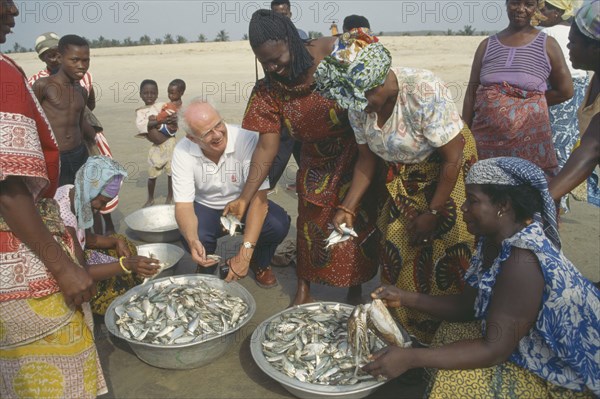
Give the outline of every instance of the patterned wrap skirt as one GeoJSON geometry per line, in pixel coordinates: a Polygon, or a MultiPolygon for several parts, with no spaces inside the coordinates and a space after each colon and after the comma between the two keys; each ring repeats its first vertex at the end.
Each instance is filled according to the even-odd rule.
{"type": "MultiPolygon", "coordinates": [[[[595,396],[589,391],[579,392],[571,390],[552,384],[529,371],[509,361],[505,361],[493,367],[465,370],[429,370],[431,375],[430,383],[425,397],[432,399],[447,399],[462,398],[467,399],[492,398],[513,399],[530,398],[591,399],[595,396]]],[[[462,340],[472,340],[481,338],[481,321],[475,321],[467,323],[442,323],[433,341],[432,346],[441,346],[462,340]]]]}
{"type": "MultiPolygon", "coordinates": [[[[552,135],[559,168],[563,168],[580,137],[580,132],[577,111],[584,100],[587,86],[589,82],[589,77],[585,76],[584,78],[573,78],[574,95],[571,99],[559,104],[549,107],[549,114],[552,131],[552,135]]],[[[560,206],[565,212],[569,210],[567,199],[568,196],[564,196],[561,200],[560,206]]]]}
{"type": "Polygon", "coordinates": [[[517,157],[530,161],[543,169],[547,176],[551,177],[556,176],[558,164],[553,144],[547,103],[543,92],[522,90],[505,83],[487,86],[478,86],[474,110],[475,114],[471,128],[476,142],[479,159],[485,159],[504,156],[517,157]]]}
{"type": "MultiPolygon", "coordinates": [[[[463,275],[468,268],[475,241],[474,237],[468,232],[460,211],[460,207],[466,199],[464,179],[470,168],[477,160],[475,144],[471,133],[466,125],[461,132],[464,139],[463,157],[458,178],[454,189],[443,210],[433,240],[423,245],[411,245],[408,231],[409,215],[426,212],[436,189],[442,165],[442,159],[436,152],[423,162],[416,164],[389,164],[387,188],[388,196],[379,215],[377,224],[382,236],[379,263],[381,267],[381,276],[383,284],[390,284],[407,291],[436,295],[448,295],[462,292],[464,286],[463,275]]],[[[440,323],[429,315],[410,309],[399,307],[390,310],[397,321],[422,343],[429,344],[440,323]]]]}

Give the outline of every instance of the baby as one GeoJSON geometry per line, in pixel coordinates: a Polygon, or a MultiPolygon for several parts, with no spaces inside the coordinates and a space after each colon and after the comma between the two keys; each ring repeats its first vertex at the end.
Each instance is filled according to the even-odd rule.
{"type": "Polygon", "coordinates": [[[175,136],[178,128],[176,123],[165,123],[167,118],[172,115],[176,114],[182,105],[182,96],[184,95],[186,88],[185,82],[181,79],[175,79],[169,83],[168,90],[168,95],[170,102],[163,105],[162,109],[156,117],[152,116],[149,118],[156,118],[157,122],[161,123],[158,130],[166,136],[171,137],[175,136]]]}

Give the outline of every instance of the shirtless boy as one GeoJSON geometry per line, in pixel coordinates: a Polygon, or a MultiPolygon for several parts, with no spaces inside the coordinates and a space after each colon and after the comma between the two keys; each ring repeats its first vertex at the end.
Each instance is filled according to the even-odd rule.
{"type": "MultiPolygon", "coordinates": [[[[84,121],[83,112],[88,99],[88,93],[79,83],[88,70],[90,62],[89,43],[84,39],[75,35],[66,35],[60,39],[58,48],[61,65],[59,70],[56,74],[37,80],[33,86],[33,90],[43,108],[53,130],[59,147],[61,166],[59,185],[73,184],[77,170],[85,163],[88,157],[88,152],[84,142],[84,135],[95,135],[94,130],[84,121]]],[[[93,141],[94,137],[86,137],[93,141]]]]}

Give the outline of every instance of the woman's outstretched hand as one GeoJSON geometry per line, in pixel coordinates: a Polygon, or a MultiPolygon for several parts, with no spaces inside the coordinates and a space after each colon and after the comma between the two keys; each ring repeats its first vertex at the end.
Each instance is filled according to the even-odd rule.
{"type": "Polygon", "coordinates": [[[389,286],[381,286],[374,290],[371,294],[372,299],[381,299],[387,307],[398,307],[402,306],[403,301],[401,300],[401,296],[405,292],[395,287],[387,285],[389,286]]]}

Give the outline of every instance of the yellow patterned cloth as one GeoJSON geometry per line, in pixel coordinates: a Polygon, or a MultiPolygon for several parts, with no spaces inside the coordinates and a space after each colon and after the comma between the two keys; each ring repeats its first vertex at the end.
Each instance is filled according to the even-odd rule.
{"type": "Polygon", "coordinates": [[[87,304],[85,314],[80,308],[74,311],[66,306],[63,295],[58,293],[44,297],[10,301],[0,303],[0,336],[8,335],[8,328],[15,329],[22,328],[31,330],[37,327],[42,337],[32,342],[0,347],[0,367],[2,371],[0,381],[0,398],[93,398],[107,392],[106,385],[94,342],[92,317],[87,304]],[[46,325],[42,327],[33,323],[40,319],[47,321],[63,319],[67,318],[66,323],[57,325],[49,331],[45,331],[46,325]],[[19,320],[18,328],[14,326],[15,320],[19,320]]]}
{"type": "MultiPolygon", "coordinates": [[[[76,309],[67,307],[62,293],[54,291],[39,291],[45,295],[7,295],[2,298],[9,298],[0,302],[0,398],[93,398],[107,392],[106,385],[94,342],[92,313],[87,303],[76,309]]],[[[73,242],[69,240],[71,236],[60,234],[66,230],[59,216],[59,207],[53,199],[45,199],[37,203],[38,211],[42,219],[64,251],[73,259],[73,242]]],[[[27,269],[39,263],[41,268],[50,276],[44,266],[28,247],[20,243],[12,253],[15,259],[23,259],[23,268],[27,269]]],[[[0,222],[0,229],[6,230],[7,226],[0,222]]],[[[15,273],[15,282],[19,280],[16,268],[15,273]]],[[[2,265],[7,268],[8,262],[2,265]]]]}
{"type": "MultiPolygon", "coordinates": [[[[415,164],[390,164],[387,187],[389,197],[379,215],[377,225],[382,234],[381,252],[380,259],[382,282],[410,292],[417,292],[435,295],[448,295],[461,292],[464,285],[463,276],[468,267],[475,241],[474,237],[467,231],[460,209],[465,200],[465,177],[469,169],[477,160],[474,138],[465,124],[460,133],[464,139],[463,160],[455,187],[441,214],[440,221],[434,235],[434,239],[425,244],[414,246],[410,244],[410,236],[407,230],[410,215],[416,212],[420,214],[427,211],[439,180],[442,160],[436,151],[425,161],[415,164]]],[[[422,343],[429,343],[440,323],[429,315],[404,307],[391,309],[393,317],[422,343]]]]}
{"type": "MultiPolygon", "coordinates": [[[[466,370],[431,370],[432,376],[426,397],[430,399],[452,399],[459,398],[463,399],[496,398],[510,399],[533,398],[572,399],[591,399],[595,397],[590,391],[578,392],[557,386],[518,366],[513,363],[506,361],[496,366],[485,368],[466,370]]],[[[481,338],[481,321],[467,323],[443,323],[438,330],[431,346],[441,346],[462,340],[468,340],[481,338]]]]}
{"type": "MultiPolygon", "coordinates": [[[[123,274],[114,276],[96,283],[97,293],[90,301],[91,308],[94,314],[104,315],[109,305],[118,297],[130,289],[142,283],[144,279],[136,274],[123,274]]],[[[86,260],[88,264],[95,264],[112,262],[117,261],[119,257],[115,249],[105,250],[86,250],[85,253],[86,260]],[[98,262],[93,261],[99,253],[104,254],[104,258],[99,259],[98,262]]],[[[137,255],[137,247],[128,239],[124,235],[116,234],[110,236],[121,240],[122,239],[126,242],[130,252],[133,256],[137,255]]]]}

